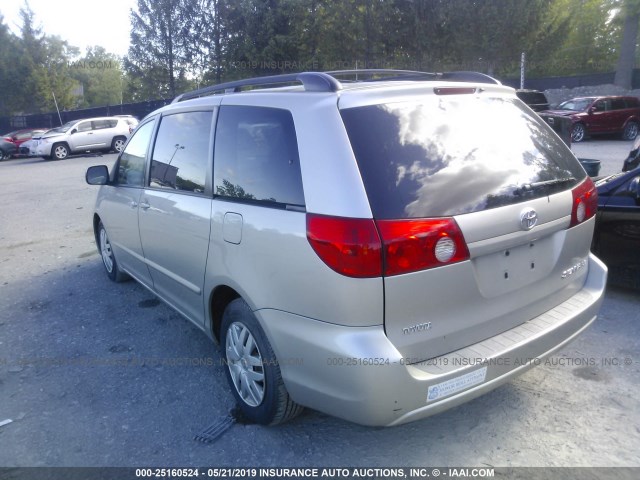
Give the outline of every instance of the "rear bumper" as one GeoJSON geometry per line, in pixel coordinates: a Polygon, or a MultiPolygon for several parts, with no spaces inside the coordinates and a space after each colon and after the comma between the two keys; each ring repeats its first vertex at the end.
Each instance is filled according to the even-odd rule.
{"type": "Polygon", "coordinates": [[[606,266],[591,253],[589,260],[589,272],[583,288],[570,298],[549,311],[501,334],[454,352],[417,364],[409,365],[385,335],[383,326],[365,327],[348,327],[321,322],[280,311],[265,309],[256,312],[278,358],[285,383],[292,398],[302,405],[364,425],[379,426],[392,426],[420,419],[459,405],[495,388],[531,368],[569,343],[595,320],[604,296],[607,274],[606,266]]]}

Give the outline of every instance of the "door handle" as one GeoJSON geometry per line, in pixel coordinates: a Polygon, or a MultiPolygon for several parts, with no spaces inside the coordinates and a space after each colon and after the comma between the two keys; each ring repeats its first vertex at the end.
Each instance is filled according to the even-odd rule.
{"type": "Polygon", "coordinates": [[[146,210],[150,208],[151,206],[149,203],[145,202],[140,202],[139,206],[144,210],[146,210]]]}
{"type": "Polygon", "coordinates": [[[130,207],[133,209],[137,208],[138,207],[138,203],[135,201],[131,201],[130,203],[130,207]]]}

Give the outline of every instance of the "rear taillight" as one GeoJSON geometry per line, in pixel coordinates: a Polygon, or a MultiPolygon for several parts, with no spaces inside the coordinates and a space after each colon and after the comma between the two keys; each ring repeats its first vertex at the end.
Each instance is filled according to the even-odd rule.
{"type": "Polygon", "coordinates": [[[586,180],[577,186],[572,191],[573,201],[570,227],[576,226],[594,216],[597,210],[598,197],[596,188],[590,177],[587,177],[586,180]]]}
{"type": "Polygon", "coordinates": [[[377,221],[378,228],[382,239],[384,252],[384,275],[388,276],[402,274],[436,267],[454,263],[469,259],[469,252],[461,231],[453,218],[440,218],[436,219],[402,220],[385,220],[377,221]]]}
{"type": "Polygon", "coordinates": [[[307,214],[307,237],[316,254],[331,268],[337,272],[347,276],[360,278],[398,275],[450,264],[469,259],[469,252],[462,233],[454,219],[448,218],[409,220],[387,220],[355,219],[307,214]]]}
{"type": "Polygon", "coordinates": [[[358,219],[307,214],[307,238],[316,253],[329,267],[345,276],[362,278],[382,276],[382,265],[381,242],[374,221],[370,219],[358,219]]]}

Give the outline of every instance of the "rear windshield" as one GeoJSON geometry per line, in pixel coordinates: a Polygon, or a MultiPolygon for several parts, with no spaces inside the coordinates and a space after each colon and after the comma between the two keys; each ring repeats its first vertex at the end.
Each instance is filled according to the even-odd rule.
{"type": "Polygon", "coordinates": [[[585,173],[568,148],[538,116],[532,113],[518,99],[460,95],[424,97],[418,102],[395,103],[342,109],[341,114],[358,163],[374,217],[382,219],[393,219],[449,216],[486,210],[545,196],[573,187],[585,177],[585,173]]]}

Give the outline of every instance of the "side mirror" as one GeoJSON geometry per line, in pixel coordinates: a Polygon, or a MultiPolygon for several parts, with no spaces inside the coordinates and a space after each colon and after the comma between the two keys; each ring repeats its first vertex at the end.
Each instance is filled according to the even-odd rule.
{"type": "Polygon", "coordinates": [[[70,134],[73,134],[77,133],[77,129],[72,129],[70,132],[70,134]]]}
{"type": "Polygon", "coordinates": [[[588,111],[589,114],[592,114],[596,111],[596,107],[593,106],[589,108],[588,111]]]}
{"type": "Polygon", "coordinates": [[[108,184],[109,180],[109,175],[108,168],[104,165],[100,165],[94,166],[88,168],[85,178],[87,183],[91,185],[104,185],[108,184]]]}

